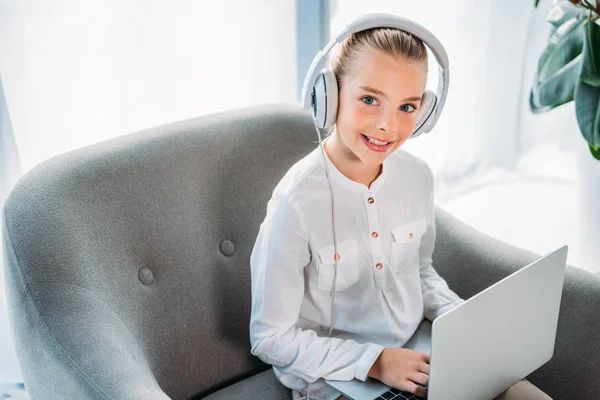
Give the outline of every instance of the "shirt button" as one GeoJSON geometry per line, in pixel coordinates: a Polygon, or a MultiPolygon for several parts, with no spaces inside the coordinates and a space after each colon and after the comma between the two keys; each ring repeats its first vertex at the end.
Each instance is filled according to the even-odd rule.
{"type": "Polygon", "coordinates": [[[413,238],[413,233],[409,233],[409,239],[412,240],[413,238]]]}
{"type": "Polygon", "coordinates": [[[341,257],[339,253],[335,255],[334,256],[334,260],[339,260],[341,257]]]}
{"type": "Polygon", "coordinates": [[[377,238],[378,237],[378,233],[377,232],[373,232],[372,235],[373,238],[377,238]]]}
{"type": "Polygon", "coordinates": [[[369,199],[368,197],[368,203],[371,204],[375,201],[374,200],[371,196],[369,199]]]}
{"type": "Polygon", "coordinates": [[[377,269],[382,269],[383,266],[382,263],[377,263],[376,266],[377,269]]]}

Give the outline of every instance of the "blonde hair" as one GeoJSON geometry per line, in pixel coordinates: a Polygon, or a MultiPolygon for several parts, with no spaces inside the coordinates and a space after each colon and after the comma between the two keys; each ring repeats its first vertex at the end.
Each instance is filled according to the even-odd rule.
{"type": "MultiPolygon", "coordinates": [[[[381,52],[399,60],[406,60],[422,67],[427,73],[428,64],[427,51],[424,44],[420,39],[405,31],[395,28],[373,28],[352,34],[338,45],[337,51],[333,52],[330,60],[329,67],[334,73],[336,77],[339,91],[344,83],[344,82],[355,68],[360,58],[367,54],[372,54],[376,52],[381,52]]],[[[325,136],[330,136],[335,129],[335,125],[330,128],[325,136]]]]}

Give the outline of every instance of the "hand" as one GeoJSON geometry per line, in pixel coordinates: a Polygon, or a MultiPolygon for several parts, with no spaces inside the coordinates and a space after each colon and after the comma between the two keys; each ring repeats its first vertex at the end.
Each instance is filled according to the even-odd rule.
{"type": "Polygon", "coordinates": [[[427,391],[417,384],[424,386],[428,386],[430,356],[425,353],[421,353],[410,349],[396,348],[385,348],[381,353],[369,371],[368,376],[372,377],[390,386],[403,391],[407,391],[421,397],[426,397],[427,391]]]}

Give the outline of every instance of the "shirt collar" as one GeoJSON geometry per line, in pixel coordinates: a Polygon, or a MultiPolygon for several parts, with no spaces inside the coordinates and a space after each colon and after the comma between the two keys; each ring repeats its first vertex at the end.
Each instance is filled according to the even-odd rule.
{"type": "Polygon", "coordinates": [[[320,161],[323,165],[323,157],[322,153],[324,153],[328,168],[329,174],[332,180],[338,183],[345,188],[351,191],[362,193],[374,193],[383,186],[388,173],[389,163],[389,156],[384,160],[381,174],[371,183],[371,187],[367,188],[365,184],[357,182],[349,178],[339,171],[339,170],[332,162],[324,148],[321,150],[322,143],[315,150],[320,161]]]}

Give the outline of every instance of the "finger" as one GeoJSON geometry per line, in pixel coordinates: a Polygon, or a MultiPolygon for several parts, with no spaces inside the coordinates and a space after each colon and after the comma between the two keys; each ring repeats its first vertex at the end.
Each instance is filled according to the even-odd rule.
{"type": "Polygon", "coordinates": [[[404,389],[420,397],[426,398],[425,397],[427,396],[427,391],[423,388],[416,384],[412,382],[408,382],[406,385],[408,389],[404,389]]]}
{"type": "Polygon", "coordinates": [[[430,365],[426,363],[420,363],[418,369],[418,371],[423,373],[429,375],[430,369],[430,365]]]}
{"type": "Polygon", "coordinates": [[[429,379],[428,375],[419,372],[415,372],[409,376],[409,379],[415,383],[417,383],[423,386],[428,386],[428,379],[429,379]]]}
{"type": "Polygon", "coordinates": [[[425,353],[421,353],[423,357],[423,360],[429,364],[430,362],[430,354],[425,353]]]}

